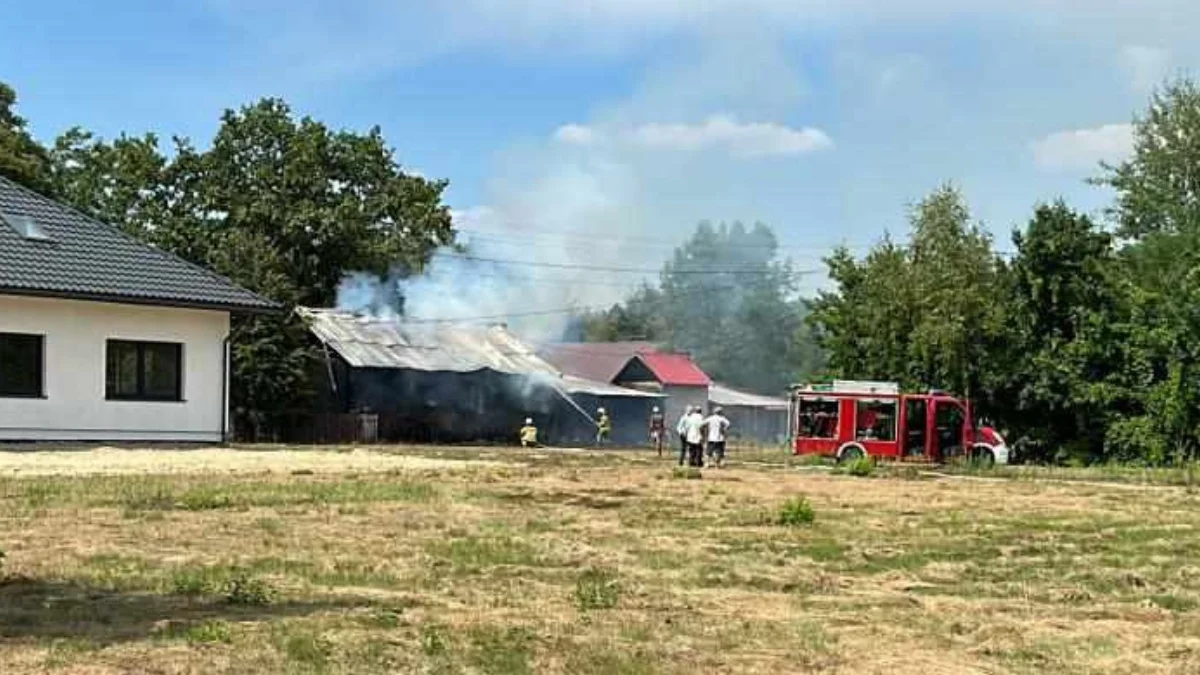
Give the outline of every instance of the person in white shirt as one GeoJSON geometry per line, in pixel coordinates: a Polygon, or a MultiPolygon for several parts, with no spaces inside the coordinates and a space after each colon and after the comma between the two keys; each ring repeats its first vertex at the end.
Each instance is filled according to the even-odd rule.
{"type": "Polygon", "coordinates": [[[693,467],[703,467],[704,418],[699,407],[695,406],[687,417],[685,423],[687,448],[688,448],[689,465],[693,467]]]}
{"type": "Polygon", "coordinates": [[[687,458],[688,447],[687,438],[687,423],[693,409],[690,405],[684,411],[677,423],[676,429],[679,439],[680,446],[679,457],[679,466],[683,466],[687,458]]]}
{"type": "Polygon", "coordinates": [[[709,460],[715,462],[717,466],[723,465],[726,451],[726,443],[730,422],[723,414],[722,407],[716,407],[710,416],[704,420],[704,426],[706,430],[707,442],[707,455],[709,460]]]}

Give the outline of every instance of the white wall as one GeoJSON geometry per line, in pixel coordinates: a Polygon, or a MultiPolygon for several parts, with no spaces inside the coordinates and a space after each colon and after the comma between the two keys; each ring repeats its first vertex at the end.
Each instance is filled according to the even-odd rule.
{"type": "Polygon", "coordinates": [[[222,412],[227,404],[223,383],[224,339],[229,333],[229,313],[221,311],[195,310],[0,295],[0,332],[44,334],[44,399],[0,398],[0,440],[171,441],[215,442],[222,440],[222,412]],[[183,343],[183,402],[108,401],[105,397],[105,352],[107,339],[142,340],[183,343]]]}

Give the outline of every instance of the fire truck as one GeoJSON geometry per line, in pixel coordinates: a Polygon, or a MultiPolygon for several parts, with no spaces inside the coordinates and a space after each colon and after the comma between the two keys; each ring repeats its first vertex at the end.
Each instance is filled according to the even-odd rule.
{"type": "Polygon", "coordinates": [[[842,463],[867,457],[900,461],[935,463],[971,461],[984,465],[1009,463],[1010,451],[1002,436],[992,427],[975,425],[970,402],[935,390],[925,394],[902,394],[897,383],[837,380],[831,383],[793,386],[790,398],[789,432],[794,454],[829,456],[842,463]]]}

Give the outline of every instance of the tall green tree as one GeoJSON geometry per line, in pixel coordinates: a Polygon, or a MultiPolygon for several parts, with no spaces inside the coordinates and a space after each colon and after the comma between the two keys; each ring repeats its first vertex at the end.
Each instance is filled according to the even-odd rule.
{"type": "Polygon", "coordinates": [[[1153,97],[1146,112],[1134,121],[1134,151],[1128,160],[1108,168],[1098,182],[1111,186],[1118,195],[1112,212],[1120,235],[1130,243],[1121,251],[1132,293],[1130,347],[1127,370],[1140,376],[1135,382],[1145,413],[1127,416],[1110,427],[1108,455],[1161,461],[1200,458],[1200,249],[1200,135],[1200,88],[1189,79],[1179,79],[1167,82],[1153,97]]]}
{"type": "Polygon", "coordinates": [[[1062,202],[1039,206],[1024,231],[1014,232],[1013,240],[1017,250],[1009,269],[1007,342],[996,351],[991,363],[997,415],[1006,421],[1027,459],[1095,461],[1104,457],[1109,426],[1121,418],[1140,409],[1136,395],[1137,380],[1126,353],[1130,344],[1129,296],[1111,235],[1086,216],[1074,212],[1062,202]]]}
{"type": "Polygon", "coordinates": [[[47,152],[29,133],[26,120],[15,112],[17,97],[15,89],[0,80],[0,175],[4,176],[43,194],[48,194],[51,189],[49,156],[47,152]]]}
{"type": "Polygon", "coordinates": [[[837,250],[827,261],[833,288],[820,293],[813,303],[809,320],[827,355],[831,372],[842,377],[894,380],[914,389],[943,388],[987,400],[990,354],[1004,340],[1003,267],[992,249],[990,236],[970,219],[969,211],[959,191],[945,185],[917,204],[910,212],[911,235],[908,245],[902,247],[888,239],[875,246],[860,263],[845,249],[837,250]]]}
{"type": "MultiPolygon", "coordinates": [[[[236,111],[227,111],[210,148],[201,152],[185,139],[175,139],[173,155],[164,155],[154,135],[104,141],[76,128],[59,137],[52,154],[54,183],[64,198],[81,209],[188,260],[206,266],[290,308],[296,305],[333,306],[341,279],[353,272],[383,274],[421,271],[436,248],[454,240],[449,208],[442,202],[446,181],[431,181],[404,172],[377,127],[364,134],[333,130],[310,118],[295,119],[287,105],[278,99],[265,99],[236,111]]],[[[304,327],[294,315],[238,318],[233,329],[233,378],[231,393],[238,423],[263,432],[279,425],[287,412],[303,407],[312,391],[313,354],[304,327]]]]}
{"type": "Polygon", "coordinates": [[[104,222],[117,225],[132,235],[147,240],[153,240],[156,231],[169,221],[168,201],[172,185],[169,174],[171,163],[160,150],[158,138],[153,134],[136,137],[122,136],[111,142],[105,142],[82,128],[74,127],[57,138],[50,153],[54,190],[59,197],[104,222]]]}

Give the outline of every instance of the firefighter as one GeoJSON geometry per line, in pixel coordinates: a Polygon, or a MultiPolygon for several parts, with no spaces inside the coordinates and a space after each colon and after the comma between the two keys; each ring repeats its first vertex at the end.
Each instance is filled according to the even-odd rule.
{"type": "Polygon", "coordinates": [[[596,445],[605,445],[610,441],[612,430],[612,422],[610,417],[604,408],[597,409],[597,419],[596,423],[597,427],[596,445]]]}
{"type": "Polygon", "coordinates": [[[533,424],[532,418],[526,418],[524,426],[520,430],[519,434],[521,446],[524,448],[538,447],[538,430],[533,424]]]}
{"type": "Polygon", "coordinates": [[[655,406],[652,411],[649,422],[649,436],[652,443],[657,451],[658,457],[662,458],[665,433],[665,416],[661,413],[659,408],[655,406]]]}

